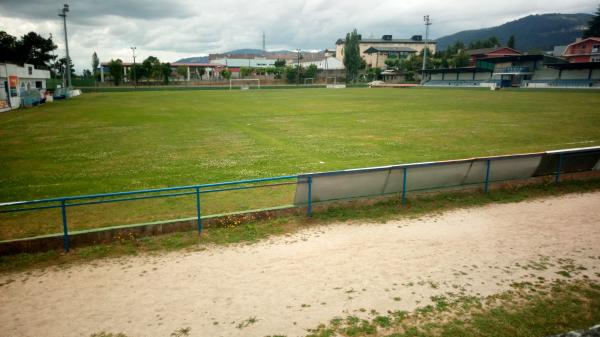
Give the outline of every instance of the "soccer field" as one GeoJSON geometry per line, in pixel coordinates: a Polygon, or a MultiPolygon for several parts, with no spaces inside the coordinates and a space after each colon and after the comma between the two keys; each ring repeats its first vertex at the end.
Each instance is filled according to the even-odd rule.
{"type": "Polygon", "coordinates": [[[286,90],[215,91],[210,90],[103,93],[87,94],[67,101],[0,114],[0,201],[5,201],[172,186],[371,166],[600,145],[600,94],[592,91],[541,91],[511,90],[499,91],[455,89],[380,89],[350,88],[341,90],[312,89],[286,90]]]}

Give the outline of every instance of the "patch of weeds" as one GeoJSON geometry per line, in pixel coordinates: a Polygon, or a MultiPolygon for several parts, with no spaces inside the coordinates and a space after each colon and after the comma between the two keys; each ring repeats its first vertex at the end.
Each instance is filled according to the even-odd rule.
{"type": "Polygon", "coordinates": [[[565,270],[561,270],[555,273],[558,274],[562,276],[567,278],[571,278],[571,274],[567,271],[565,270]]]}
{"type": "Polygon", "coordinates": [[[396,301],[401,301],[401,297],[394,297],[393,300],[396,301]]]}
{"type": "Polygon", "coordinates": [[[441,295],[439,296],[431,296],[430,298],[435,305],[436,309],[439,311],[444,311],[448,309],[449,304],[446,297],[441,295]]]}
{"type": "Polygon", "coordinates": [[[238,329],[242,329],[247,327],[257,322],[259,320],[254,316],[242,321],[236,326],[238,329]]]}
{"type": "Polygon", "coordinates": [[[392,320],[390,317],[386,316],[377,316],[372,320],[374,324],[380,327],[385,328],[391,326],[392,320]]]}
{"type": "Polygon", "coordinates": [[[89,336],[92,337],[128,337],[128,336],[122,333],[113,334],[115,333],[98,332],[100,333],[94,333],[89,336]]]}
{"type": "Polygon", "coordinates": [[[534,284],[526,282],[515,283],[512,290],[482,298],[471,296],[460,296],[450,299],[443,296],[432,296],[431,300],[436,304],[419,308],[411,313],[401,311],[391,312],[386,315],[378,315],[369,322],[350,315],[344,320],[337,318],[328,326],[320,325],[317,332],[323,335],[314,334],[310,337],[355,336],[384,335],[398,337],[452,337],[475,336],[517,337],[552,335],[591,326],[600,321],[600,284],[589,280],[573,281],[563,281],[541,284],[534,284]]]}
{"type": "Polygon", "coordinates": [[[183,328],[180,328],[171,333],[170,337],[180,337],[189,336],[191,331],[191,327],[187,327],[183,328]]]}

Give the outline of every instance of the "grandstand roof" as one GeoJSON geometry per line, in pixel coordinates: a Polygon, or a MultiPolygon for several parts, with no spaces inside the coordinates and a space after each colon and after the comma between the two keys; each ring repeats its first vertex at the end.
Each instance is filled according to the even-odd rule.
{"type": "Polygon", "coordinates": [[[493,63],[510,62],[518,61],[516,62],[535,61],[544,61],[544,63],[559,63],[563,62],[566,63],[567,61],[563,59],[555,57],[544,55],[512,55],[508,56],[502,56],[486,57],[479,60],[493,63]]]}
{"type": "Polygon", "coordinates": [[[474,72],[493,72],[489,69],[488,69],[477,67],[471,66],[473,67],[465,67],[451,68],[429,69],[422,71],[424,73],[434,74],[441,73],[453,73],[474,72]]]}
{"type": "Polygon", "coordinates": [[[546,64],[547,67],[562,70],[566,70],[587,69],[600,69],[600,62],[578,62],[576,63],[562,63],[546,64]]]}
{"type": "Polygon", "coordinates": [[[508,47],[502,47],[496,46],[498,47],[484,48],[468,50],[467,49],[466,53],[471,56],[474,55],[485,55],[493,53],[498,51],[505,50],[510,53],[505,55],[523,54],[522,53],[512,48],[508,47]]]}

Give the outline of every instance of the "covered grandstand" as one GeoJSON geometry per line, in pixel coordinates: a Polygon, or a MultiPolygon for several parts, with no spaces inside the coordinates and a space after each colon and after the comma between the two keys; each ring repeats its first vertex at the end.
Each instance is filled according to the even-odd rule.
{"type": "Polygon", "coordinates": [[[544,88],[600,88],[600,63],[596,62],[576,63],[568,63],[565,59],[544,55],[510,55],[512,56],[490,57],[477,60],[476,66],[458,68],[430,69],[423,71],[424,86],[461,87],[488,87],[492,86],[505,87],[544,88]]]}

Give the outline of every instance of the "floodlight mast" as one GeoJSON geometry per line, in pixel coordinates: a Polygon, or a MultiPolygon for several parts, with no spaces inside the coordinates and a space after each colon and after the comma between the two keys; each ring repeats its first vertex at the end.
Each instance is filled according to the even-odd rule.
{"type": "Polygon", "coordinates": [[[135,47],[131,47],[132,52],[133,56],[133,66],[134,84],[134,88],[137,88],[137,84],[136,67],[136,54],[135,56],[136,47],[134,46],[135,47]]]}
{"type": "Polygon", "coordinates": [[[424,52],[423,56],[422,75],[422,83],[424,79],[424,71],[426,70],[428,43],[428,38],[429,26],[432,24],[429,15],[424,15],[424,20],[426,28],[425,37],[425,45],[423,50],[424,52]]]}
{"type": "Polygon", "coordinates": [[[66,61],[67,83],[67,87],[71,89],[71,68],[69,52],[68,44],[67,31],[66,19],[67,15],[66,13],[69,12],[69,6],[68,4],[64,4],[63,9],[62,7],[61,13],[58,14],[58,16],[63,18],[64,32],[65,43],[66,51],[66,61]]]}

